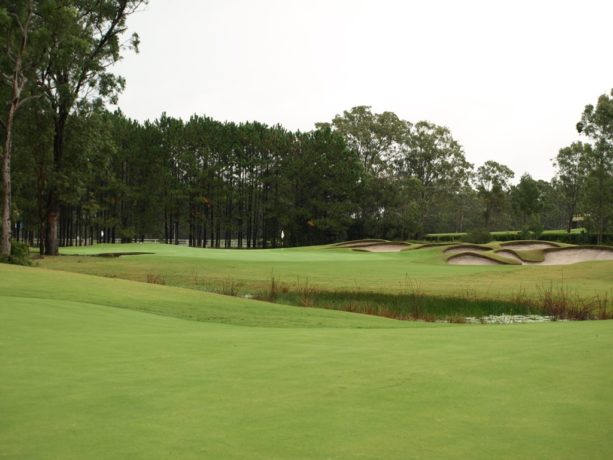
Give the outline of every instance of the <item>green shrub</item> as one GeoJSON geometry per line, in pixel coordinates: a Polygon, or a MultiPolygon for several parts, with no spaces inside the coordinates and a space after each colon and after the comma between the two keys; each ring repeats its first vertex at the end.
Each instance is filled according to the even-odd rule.
{"type": "MultiPolygon", "coordinates": [[[[567,233],[565,232],[556,234],[546,233],[539,239],[544,240],[573,244],[593,245],[597,244],[597,236],[588,232],[576,233],[567,233]]],[[[603,236],[603,244],[608,245],[613,245],[613,233],[605,233],[603,236]]]]}
{"type": "Polygon", "coordinates": [[[492,236],[488,230],[484,229],[474,229],[470,231],[464,236],[463,235],[462,241],[470,243],[479,244],[483,244],[492,241],[492,236]]]}
{"type": "Polygon", "coordinates": [[[460,241],[467,233],[440,233],[438,234],[429,234],[424,236],[423,240],[433,242],[453,242],[460,241]]]}
{"type": "Polygon", "coordinates": [[[11,243],[11,255],[7,258],[0,258],[0,262],[13,264],[18,265],[22,265],[29,266],[33,264],[30,258],[28,244],[13,240],[11,243]]]}
{"type": "Polygon", "coordinates": [[[519,237],[516,239],[527,240],[539,240],[543,234],[544,229],[541,223],[535,220],[530,226],[524,227],[519,233],[519,237]]]}

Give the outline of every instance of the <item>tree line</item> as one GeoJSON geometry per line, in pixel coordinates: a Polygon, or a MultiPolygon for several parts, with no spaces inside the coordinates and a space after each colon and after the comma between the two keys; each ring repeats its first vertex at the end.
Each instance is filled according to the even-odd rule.
{"type": "Polygon", "coordinates": [[[462,232],[474,229],[498,230],[519,229],[536,234],[546,228],[571,228],[576,215],[600,243],[613,222],[613,92],[586,107],[576,128],[584,139],[560,150],[555,160],[556,176],[550,181],[536,180],[526,174],[513,186],[514,171],[495,160],[476,166],[466,160],[464,150],[448,128],[427,121],[409,122],[391,112],[375,113],[367,106],[354,107],[304,133],[256,122],[242,123],[223,122],[196,114],[186,121],[163,114],[155,120],[138,122],[105,107],[114,102],[126,82],[108,71],[126,49],[138,49],[138,35],[127,38],[126,19],[144,2],[133,0],[17,0],[0,4],[1,44],[5,52],[0,57],[3,156],[2,255],[10,254],[11,237],[38,245],[42,254],[57,254],[60,246],[117,241],[128,242],[156,238],[172,244],[184,240],[195,247],[270,247],[304,245],[369,237],[396,239],[420,238],[430,232],[462,232]]]}

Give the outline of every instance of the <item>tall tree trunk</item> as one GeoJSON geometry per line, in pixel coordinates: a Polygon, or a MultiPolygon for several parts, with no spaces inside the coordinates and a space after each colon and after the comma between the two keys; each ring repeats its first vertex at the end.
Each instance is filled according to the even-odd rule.
{"type": "MultiPolygon", "coordinates": [[[[11,163],[12,141],[14,117],[17,109],[18,98],[14,98],[11,102],[7,119],[3,161],[2,188],[2,203],[3,207],[2,218],[2,240],[0,252],[3,257],[9,257],[11,253],[11,221],[10,217],[11,207],[11,163]]],[[[17,87],[15,82],[14,89],[17,87]]]]}
{"type": "Polygon", "coordinates": [[[567,233],[569,234],[571,233],[573,220],[574,214],[573,212],[570,212],[567,221],[567,233]]]}
{"type": "MultiPolygon", "coordinates": [[[[60,203],[59,194],[57,188],[57,176],[50,181],[47,205],[47,212],[46,245],[45,249],[46,255],[59,255],[58,244],[58,229],[60,213],[60,203]]],[[[66,123],[68,116],[68,109],[60,108],[56,119],[54,136],[53,157],[54,159],[53,168],[56,175],[62,172],[63,166],[64,140],[64,135],[66,123]]]]}
{"type": "Polygon", "coordinates": [[[3,157],[2,178],[2,241],[0,245],[0,253],[2,256],[9,257],[11,252],[11,223],[10,219],[11,205],[11,161],[14,119],[16,113],[22,103],[21,94],[25,86],[27,79],[24,73],[24,65],[23,60],[27,51],[28,40],[33,14],[33,2],[30,0],[27,5],[27,15],[23,23],[18,21],[21,31],[21,35],[18,48],[9,56],[9,60],[13,62],[13,68],[9,80],[11,88],[11,98],[6,123],[3,123],[5,130],[5,141],[3,157]]]}
{"type": "Polygon", "coordinates": [[[45,228],[46,232],[45,237],[45,255],[57,255],[59,251],[58,248],[58,237],[59,217],[60,213],[59,208],[59,201],[57,198],[57,194],[55,190],[50,190],[48,197],[47,204],[46,223],[45,228]]]}

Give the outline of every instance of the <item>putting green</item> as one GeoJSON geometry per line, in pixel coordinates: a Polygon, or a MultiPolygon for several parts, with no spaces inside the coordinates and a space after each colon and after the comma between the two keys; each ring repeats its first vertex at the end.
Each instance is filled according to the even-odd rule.
{"type": "Polygon", "coordinates": [[[23,459],[167,459],[285,459],[360,458],[364,459],[449,458],[609,458],[613,445],[611,421],[613,373],[613,321],[555,323],[506,326],[461,325],[453,326],[402,322],[331,311],[280,306],[176,288],[0,264],[0,458],[23,459]]]}

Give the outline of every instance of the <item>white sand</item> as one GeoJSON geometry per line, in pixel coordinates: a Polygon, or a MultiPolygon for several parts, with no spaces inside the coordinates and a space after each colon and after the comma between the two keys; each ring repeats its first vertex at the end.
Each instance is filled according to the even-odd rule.
{"type": "Polygon", "coordinates": [[[382,243],[380,244],[374,244],[369,246],[361,247],[360,249],[365,251],[374,252],[398,252],[410,246],[407,244],[398,244],[382,243]]]}
{"type": "Polygon", "coordinates": [[[504,248],[507,248],[515,250],[532,250],[552,248],[558,247],[557,245],[549,243],[507,243],[509,244],[504,244],[500,245],[504,248]]]}
{"type": "Polygon", "coordinates": [[[606,260],[613,260],[613,251],[587,248],[580,248],[572,249],[573,248],[559,251],[546,252],[544,255],[544,260],[540,265],[560,265],[571,264],[589,261],[606,260]]]}
{"type": "Polygon", "coordinates": [[[448,264],[457,265],[503,265],[503,263],[487,258],[481,257],[475,254],[465,253],[465,254],[452,258],[447,261],[448,264]]]}
{"type": "MultiPolygon", "coordinates": [[[[564,265],[590,261],[609,260],[613,260],[613,251],[588,248],[570,248],[557,251],[544,252],[544,262],[527,262],[523,261],[517,256],[510,251],[501,250],[496,252],[497,255],[519,262],[525,265],[564,265]]],[[[499,265],[502,263],[467,253],[460,256],[449,259],[447,264],[462,265],[499,265]]]]}
{"type": "Polygon", "coordinates": [[[483,248],[461,247],[453,247],[448,249],[447,249],[443,252],[447,255],[449,255],[461,253],[469,251],[472,252],[488,252],[493,250],[490,248],[483,248]]]}

